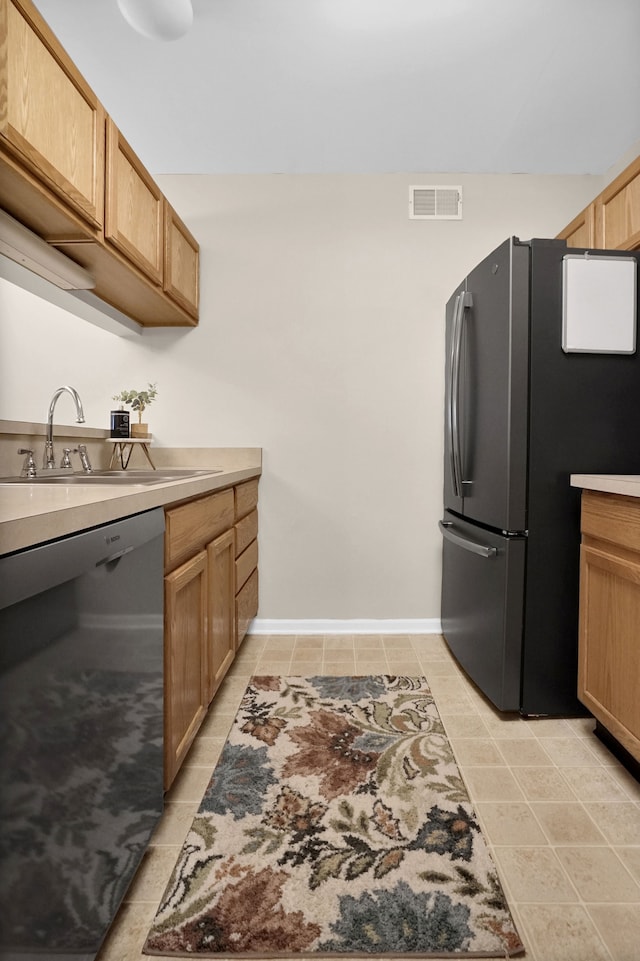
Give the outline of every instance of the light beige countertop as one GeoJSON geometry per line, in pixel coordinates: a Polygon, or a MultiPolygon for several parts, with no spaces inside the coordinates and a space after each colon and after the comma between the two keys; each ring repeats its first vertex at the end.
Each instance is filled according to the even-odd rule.
{"type": "Polygon", "coordinates": [[[158,467],[172,467],[201,469],[222,467],[222,471],[187,479],[173,480],[148,486],[124,485],[115,487],[109,486],[49,485],[26,484],[0,486],[0,554],[9,553],[156,507],[163,506],[221,489],[261,475],[261,448],[204,448],[200,449],[156,448],[154,452],[154,461],[158,467]]]}
{"type": "Polygon", "coordinates": [[[640,497],[640,475],[617,475],[583,474],[575,474],[570,476],[571,486],[591,490],[634,497],[640,497]]]}

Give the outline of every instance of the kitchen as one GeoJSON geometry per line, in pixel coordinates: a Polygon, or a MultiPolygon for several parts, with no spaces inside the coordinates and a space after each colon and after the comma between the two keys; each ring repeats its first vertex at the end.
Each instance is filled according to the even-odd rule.
{"type": "MultiPolygon", "coordinates": [[[[159,183],[199,241],[203,263],[200,324],[195,330],[147,330],[142,337],[116,337],[3,282],[0,291],[2,374],[0,392],[1,419],[43,423],[52,391],[62,382],[75,385],[83,398],[88,426],[107,428],[112,395],[132,383],[157,381],[160,394],[149,415],[157,446],[262,447],[260,623],[268,633],[350,631],[357,619],[370,634],[437,630],[440,599],[440,539],[437,529],[442,497],[443,305],[464,270],[507,236],[554,236],[639,152],[629,142],[599,174],[429,173],[417,182],[463,186],[464,220],[432,223],[408,220],[407,198],[415,173],[280,173],[162,174],[163,159],[152,165],[159,183]]],[[[73,409],[60,401],[59,422],[73,424],[73,409]]],[[[137,131],[126,132],[137,147],[137,131]]]]}

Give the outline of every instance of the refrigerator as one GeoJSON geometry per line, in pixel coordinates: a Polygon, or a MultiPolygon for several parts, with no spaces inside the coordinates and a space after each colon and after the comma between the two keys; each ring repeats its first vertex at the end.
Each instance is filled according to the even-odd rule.
{"type": "Polygon", "coordinates": [[[569,716],[587,713],[577,699],[580,519],[580,491],[569,484],[571,473],[640,473],[640,356],[635,349],[638,252],[573,250],[557,239],[523,241],[510,237],[471,271],[454,292],[446,307],[444,510],[439,525],[442,536],[442,629],[449,648],[468,676],[498,709],[528,716],[569,716]],[[577,267],[596,277],[596,287],[583,286],[577,267]]]}

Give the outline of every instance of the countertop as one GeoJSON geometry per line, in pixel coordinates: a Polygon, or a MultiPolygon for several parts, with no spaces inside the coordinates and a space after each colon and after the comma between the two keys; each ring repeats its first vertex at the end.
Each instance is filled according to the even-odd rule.
{"type": "Polygon", "coordinates": [[[260,449],[246,449],[247,456],[234,456],[226,467],[223,456],[216,461],[215,452],[210,450],[207,465],[199,458],[193,458],[194,464],[186,459],[180,463],[173,462],[173,466],[200,469],[219,465],[223,468],[220,472],[146,486],[124,485],[116,487],[107,486],[11,485],[0,486],[0,554],[6,554],[159,506],[163,506],[227,487],[261,475],[260,449]]]}
{"type": "Polygon", "coordinates": [[[640,497],[640,475],[616,475],[582,474],[575,474],[570,477],[571,486],[585,489],[634,497],[640,497]]]}

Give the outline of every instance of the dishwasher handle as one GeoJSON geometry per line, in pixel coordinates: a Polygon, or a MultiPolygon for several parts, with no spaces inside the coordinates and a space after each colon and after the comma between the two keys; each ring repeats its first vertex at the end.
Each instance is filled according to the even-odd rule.
{"type": "Polygon", "coordinates": [[[122,557],[131,552],[135,549],[135,545],[131,545],[119,551],[102,558],[95,562],[95,567],[108,564],[120,559],[122,557]]]}
{"type": "Polygon", "coordinates": [[[439,528],[444,538],[445,538],[457,546],[472,553],[487,559],[497,556],[497,548],[471,540],[457,533],[453,529],[453,523],[449,522],[439,521],[439,528]]]}

